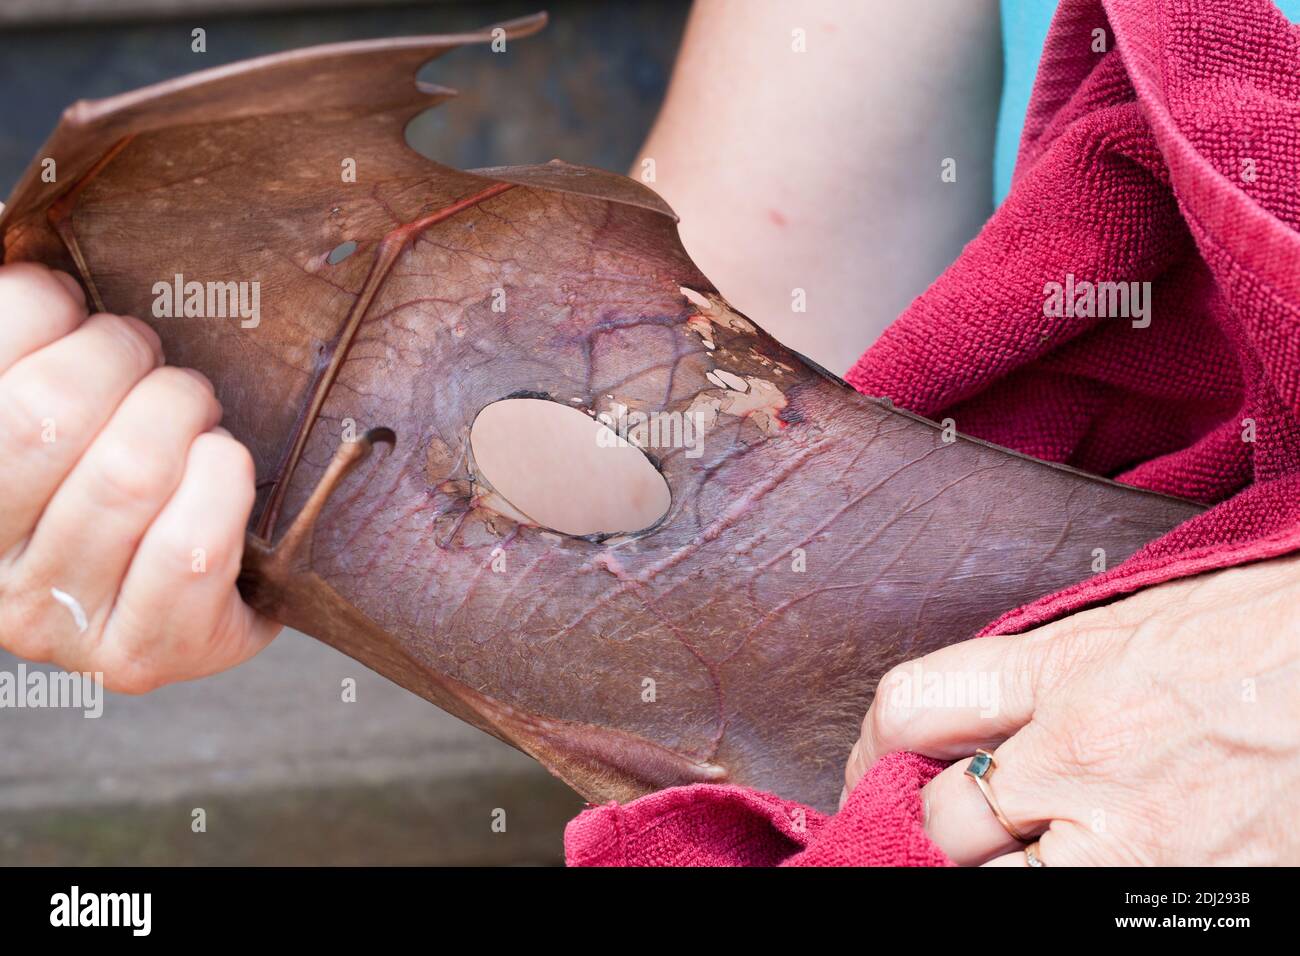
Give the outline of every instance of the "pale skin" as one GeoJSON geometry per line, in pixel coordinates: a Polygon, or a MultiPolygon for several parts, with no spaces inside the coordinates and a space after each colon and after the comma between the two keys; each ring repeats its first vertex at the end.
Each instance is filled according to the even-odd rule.
{"type": "Polygon", "coordinates": [[[993,142],[1002,77],[997,0],[920,0],[914,4],[832,0],[803,5],[775,0],[707,0],[693,7],[663,109],[629,174],[658,190],[681,217],[680,230],[686,250],[731,303],[790,347],[842,375],[881,331],[954,260],[991,212],[993,142]],[[956,181],[941,179],[945,160],[953,160],[956,181]]]}
{"type": "Polygon", "coordinates": [[[979,676],[1000,690],[992,708],[894,692],[905,686],[908,664],[884,677],[846,766],[846,790],[851,791],[871,765],[890,752],[911,751],[954,762],[922,789],[925,829],[934,842],[960,865],[1026,866],[1026,856],[995,818],[965,770],[976,747],[996,752],[997,765],[988,780],[1004,813],[1019,832],[1038,841],[1044,865],[1294,865],[1300,861],[1300,621],[1300,558],[1285,558],[1168,583],[1016,636],[979,638],[950,646],[919,659],[921,673],[965,679],[979,676]]]}

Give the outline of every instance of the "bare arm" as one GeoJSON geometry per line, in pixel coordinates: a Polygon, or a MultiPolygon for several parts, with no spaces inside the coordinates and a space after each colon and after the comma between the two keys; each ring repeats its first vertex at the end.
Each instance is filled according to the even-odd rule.
{"type": "Polygon", "coordinates": [[[799,4],[776,0],[696,0],[664,107],[631,173],[644,180],[653,159],[653,185],[681,215],[683,240],[692,257],[730,300],[785,343],[842,374],[893,318],[952,261],[990,213],[993,141],[1001,79],[1000,28],[996,0],[914,0],[908,3],[838,0],[799,4]],[[942,181],[941,163],[956,160],[956,182],[942,181]],[[798,288],[806,294],[806,312],[795,311],[798,288]],[[805,52],[796,51],[801,29],[805,52]]]}

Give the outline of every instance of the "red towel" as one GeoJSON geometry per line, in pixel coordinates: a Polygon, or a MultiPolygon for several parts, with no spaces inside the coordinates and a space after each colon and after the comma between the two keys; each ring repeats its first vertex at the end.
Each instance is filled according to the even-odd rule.
{"type": "MultiPolygon", "coordinates": [[[[1047,41],[1028,112],[1012,189],[1006,201],[953,265],[867,351],[847,376],[856,388],[932,418],[952,417],[962,432],[1139,486],[1218,504],[1107,572],[1014,611],[989,625],[983,633],[1016,633],[1085,606],[1170,579],[1300,550],[1300,34],[1268,0],[1062,0],[1047,41]],[[1153,301],[1145,315],[1116,316],[1122,301],[1108,289],[1103,317],[1089,315],[1086,283],[1150,282],[1153,301]],[[1047,304],[1057,282],[1077,306],[1047,304]]],[[[948,862],[922,831],[918,789],[941,765],[912,755],[894,755],[870,770],[841,812],[830,818],[769,795],[723,786],[682,788],[583,812],[565,831],[570,864],[938,864],[948,862]]]]}

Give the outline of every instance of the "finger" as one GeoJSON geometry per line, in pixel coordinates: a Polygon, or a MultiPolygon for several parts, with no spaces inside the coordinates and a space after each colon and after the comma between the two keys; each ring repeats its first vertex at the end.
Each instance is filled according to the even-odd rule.
{"type": "Polygon", "coordinates": [[[861,739],[853,744],[845,765],[845,783],[839,798],[839,808],[843,809],[850,795],[867,770],[867,766],[863,763],[861,739]]]}
{"type": "Polygon", "coordinates": [[[912,751],[940,759],[951,759],[972,753],[977,748],[991,749],[1030,721],[1040,694],[1080,664],[1105,651],[1108,628],[1074,618],[1066,618],[1022,635],[983,637],[952,645],[890,670],[881,684],[862,725],[862,762],[868,767],[883,754],[896,751],[912,751]]]}
{"type": "Polygon", "coordinates": [[[1013,867],[1028,868],[1028,862],[1024,850],[1020,850],[1007,853],[996,857],[982,864],[982,866],[989,867],[1013,867]]]}
{"type": "MultiPolygon", "coordinates": [[[[1087,866],[1117,865],[1124,864],[1132,865],[1134,861],[1123,857],[1109,858],[1105,849],[1085,827],[1069,821],[1055,821],[1036,841],[1035,854],[1043,867],[1087,866]]],[[[1024,850],[996,856],[983,866],[1011,866],[1028,867],[1028,860],[1024,850]]]]}
{"type": "Polygon", "coordinates": [[[88,317],[84,294],[76,280],[66,273],[53,271],[33,263],[18,263],[0,267],[0,374],[22,358],[69,333],[88,317]]]}
{"type": "Polygon", "coordinates": [[[133,318],[98,313],[67,335],[18,361],[0,379],[0,442],[5,452],[0,457],[0,487],[5,488],[5,502],[0,514],[0,554],[8,551],[25,539],[56,490],[132,388],[163,360],[160,339],[147,325],[133,318]]]}
{"type": "Polygon", "coordinates": [[[891,669],[882,679],[862,723],[861,732],[844,770],[846,790],[851,792],[868,769],[883,755],[897,751],[913,751],[940,759],[952,759],[970,754],[978,748],[992,749],[1024,723],[1032,712],[1032,691],[1017,661],[1017,643],[1024,637],[983,637],[949,646],[891,669]]]}
{"type": "MultiPolygon", "coordinates": [[[[968,866],[981,864],[993,855],[1008,852],[1021,845],[1000,824],[977,785],[966,773],[970,760],[964,757],[948,767],[922,788],[923,799],[928,801],[930,813],[925,829],[933,842],[958,865],[968,866]]],[[[990,784],[1001,805],[1003,793],[1012,785],[1004,775],[999,761],[999,768],[990,784]]],[[[1029,822],[1010,817],[1010,812],[1003,806],[1003,810],[1022,833],[1021,823],[1028,829],[1029,822]]]]}
{"type": "MultiPolygon", "coordinates": [[[[922,797],[930,809],[925,829],[930,838],[955,862],[961,865],[978,865],[997,855],[1008,852],[1021,845],[999,821],[977,783],[966,772],[972,759],[962,758],[943,770],[922,788],[922,797]]],[[[1037,724],[1030,723],[996,749],[995,764],[983,777],[1002,812],[1018,833],[1028,838],[1040,833],[1064,808],[1066,802],[1057,784],[1058,777],[1046,771],[1045,750],[1047,744],[1037,724]]]]}
{"type": "Polygon", "coordinates": [[[227,434],[215,431],[198,436],[192,444],[180,486],[150,526],[135,553],[106,628],[103,659],[99,665],[112,689],[140,692],[168,682],[199,677],[232,667],[255,655],[268,644],[280,627],[245,605],[236,587],[247,524],[255,496],[253,460],[246,449],[227,434]]]}
{"type": "Polygon", "coordinates": [[[189,448],[197,436],[217,423],[221,412],[210,385],[202,376],[178,368],[162,367],[152,372],[133,389],[51,499],[29,541],[12,566],[11,574],[25,594],[46,596],[55,588],[81,605],[87,626],[70,629],[68,620],[51,621],[50,635],[66,637],[56,648],[64,654],[83,652],[101,631],[132,556],[143,535],[180,483],[189,448]]]}

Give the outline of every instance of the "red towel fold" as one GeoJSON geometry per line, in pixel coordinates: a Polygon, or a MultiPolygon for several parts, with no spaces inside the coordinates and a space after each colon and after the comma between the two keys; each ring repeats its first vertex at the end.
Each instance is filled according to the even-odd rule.
{"type": "MultiPolygon", "coordinates": [[[[1006,201],[951,268],[894,323],[848,374],[854,387],[932,418],[952,417],[964,433],[1147,488],[1218,504],[1109,571],[1007,614],[983,633],[1016,633],[1093,603],[1170,579],[1300,550],[1300,102],[1300,34],[1268,0],[1062,0],[1047,41],[1028,112],[1013,187],[1006,201]],[[1087,306],[1087,283],[1151,283],[1145,316],[1123,306],[1114,287],[1087,306]]],[[[567,859],[573,865],[940,864],[948,862],[922,831],[918,790],[941,766],[914,755],[895,755],[877,763],[833,818],[765,794],[724,786],[682,788],[583,812],[566,830],[567,859]]]]}

